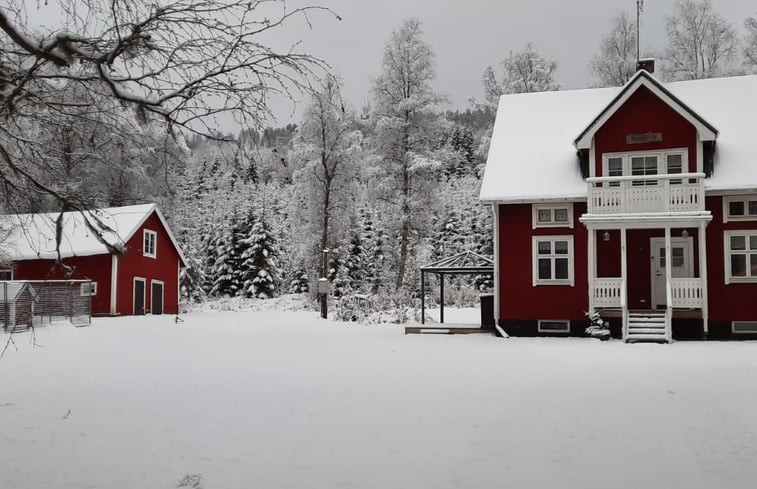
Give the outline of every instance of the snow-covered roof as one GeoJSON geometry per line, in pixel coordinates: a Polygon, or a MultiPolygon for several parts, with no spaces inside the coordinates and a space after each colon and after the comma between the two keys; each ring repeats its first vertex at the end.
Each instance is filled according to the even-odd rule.
{"type": "MultiPolygon", "coordinates": [[[[57,259],[56,242],[56,222],[61,213],[21,214],[0,216],[0,246],[2,258],[14,261],[37,259],[57,259]]],[[[103,229],[102,236],[106,242],[117,249],[121,249],[153,212],[157,214],[184,263],[185,259],[163,217],[155,203],[99,209],[86,212],[86,220],[98,229],[103,229]]],[[[107,246],[99,239],[86,223],[85,216],[78,212],[65,212],[63,216],[60,249],[60,257],[87,256],[111,253],[107,246]]]]}
{"type": "Polygon", "coordinates": [[[4,282],[0,282],[0,303],[14,303],[21,292],[27,288],[30,290],[32,300],[35,301],[39,299],[36,292],[27,282],[11,281],[6,281],[4,282]]]}
{"type": "MultiPolygon", "coordinates": [[[[533,202],[562,199],[585,200],[587,188],[581,175],[574,142],[585,130],[613,101],[623,91],[620,87],[505,95],[501,96],[479,199],[486,202],[533,202]]],[[[705,181],[707,191],[720,191],[754,189],[757,185],[757,109],[757,75],[669,83],[663,86],[677,99],[718,130],[713,176],[705,181]]]]}

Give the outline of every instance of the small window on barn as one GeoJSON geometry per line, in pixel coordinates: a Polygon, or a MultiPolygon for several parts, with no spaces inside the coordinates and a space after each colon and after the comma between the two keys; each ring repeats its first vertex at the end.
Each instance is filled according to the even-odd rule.
{"type": "Polygon", "coordinates": [[[149,230],[144,230],[144,240],[143,255],[152,258],[156,258],[157,234],[156,232],[149,230]]]}
{"type": "Polygon", "coordinates": [[[566,320],[538,320],[538,333],[570,333],[570,321],[566,320]]]}
{"type": "Polygon", "coordinates": [[[5,268],[6,269],[0,269],[0,281],[8,281],[13,280],[13,271],[14,270],[5,268]]]}
{"type": "Polygon", "coordinates": [[[757,220],[757,196],[736,196],[732,197],[724,197],[724,222],[731,220],[757,220]]]}
{"type": "Polygon", "coordinates": [[[572,203],[566,203],[564,204],[534,204],[532,207],[532,228],[549,227],[564,227],[573,228],[573,207],[572,203]]]}
{"type": "Polygon", "coordinates": [[[732,321],[732,332],[738,334],[757,334],[757,321],[732,321]]]}
{"type": "Polygon", "coordinates": [[[90,282],[85,282],[80,285],[80,296],[95,296],[97,293],[97,282],[94,281],[90,282]]]}

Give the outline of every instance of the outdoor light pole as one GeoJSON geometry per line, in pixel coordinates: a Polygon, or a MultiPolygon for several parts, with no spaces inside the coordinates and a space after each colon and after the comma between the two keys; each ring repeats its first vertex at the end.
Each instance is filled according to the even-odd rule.
{"type": "MultiPolygon", "coordinates": [[[[323,319],[327,319],[328,309],[328,290],[319,290],[320,296],[320,306],[321,316],[323,319]]],[[[329,250],[325,248],[322,252],[322,272],[321,276],[323,280],[328,278],[328,256],[329,250]]]]}

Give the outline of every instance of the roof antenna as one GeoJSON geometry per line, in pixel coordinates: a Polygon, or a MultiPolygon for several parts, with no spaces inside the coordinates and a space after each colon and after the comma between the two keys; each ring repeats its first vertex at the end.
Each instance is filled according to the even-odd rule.
{"type": "Polygon", "coordinates": [[[636,9],[637,17],[636,21],[637,41],[637,72],[640,66],[640,13],[643,12],[643,0],[636,0],[636,9]]]}

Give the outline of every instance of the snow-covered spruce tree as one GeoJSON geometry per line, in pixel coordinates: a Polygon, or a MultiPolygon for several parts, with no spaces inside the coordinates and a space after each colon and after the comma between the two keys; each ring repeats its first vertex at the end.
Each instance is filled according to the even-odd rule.
{"type": "Polygon", "coordinates": [[[629,16],[627,12],[622,12],[613,21],[613,26],[611,31],[602,41],[600,45],[600,52],[591,59],[590,67],[599,86],[622,86],[635,74],[636,68],[637,49],[636,28],[634,22],[629,16]]]}
{"type": "Polygon", "coordinates": [[[351,288],[355,292],[359,292],[363,289],[363,285],[365,274],[365,259],[362,239],[360,230],[357,230],[352,233],[343,263],[344,272],[348,278],[351,288]]]}
{"type": "Polygon", "coordinates": [[[310,290],[310,284],[309,277],[307,271],[303,268],[299,268],[295,270],[289,283],[289,293],[296,294],[308,293],[310,290]]]}
{"type": "Polygon", "coordinates": [[[182,301],[198,303],[204,301],[207,296],[202,286],[206,281],[204,266],[200,258],[200,254],[190,247],[184,247],[184,253],[187,259],[187,266],[181,270],[179,288],[180,286],[180,295],[182,301]]]}
{"type": "Polygon", "coordinates": [[[420,20],[410,19],[404,22],[385,45],[381,73],[373,85],[376,148],[381,161],[378,167],[380,182],[378,193],[383,191],[385,200],[393,204],[387,208],[388,215],[383,216],[391,234],[396,236],[397,249],[393,250],[393,267],[395,275],[395,288],[400,289],[406,285],[406,272],[419,239],[428,232],[427,220],[431,211],[434,194],[433,187],[441,168],[440,162],[433,157],[430,144],[433,139],[434,127],[438,119],[435,109],[441,99],[430,86],[435,75],[432,49],[424,40],[420,20]]]}
{"type": "Polygon", "coordinates": [[[487,67],[482,78],[484,86],[486,102],[492,107],[497,107],[499,97],[504,94],[513,93],[527,93],[559,90],[559,86],[554,79],[554,73],[558,67],[555,61],[546,59],[536,51],[532,43],[528,43],[522,51],[510,52],[509,56],[502,61],[503,75],[501,81],[497,79],[494,70],[491,66],[487,67]]]}
{"type": "Polygon", "coordinates": [[[243,284],[246,294],[262,299],[275,297],[281,275],[277,260],[277,253],[275,239],[266,222],[258,217],[252,226],[249,237],[245,240],[248,247],[242,259],[242,269],[253,271],[253,276],[243,284]]]}
{"type": "Polygon", "coordinates": [[[230,226],[227,233],[217,242],[217,256],[214,267],[214,271],[215,279],[211,291],[211,295],[225,297],[234,297],[242,293],[242,285],[241,274],[243,266],[240,250],[244,244],[242,239],[240,223],[236,215],[233,215],[230,226]]]}

